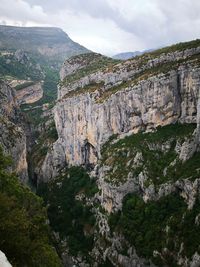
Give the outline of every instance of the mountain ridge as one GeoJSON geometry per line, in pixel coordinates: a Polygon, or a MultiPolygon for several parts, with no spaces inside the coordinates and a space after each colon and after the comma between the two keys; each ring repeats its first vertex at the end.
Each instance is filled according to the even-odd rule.
{"type": "Polygon", "coordinates": [[[85,53],[89,51],[88,49],[73,41],[71,39],[62,29],[55,27],[26,27],[10,26],[0,25],[0,51],[11,51],[15,51],[19,49],[26,51],[24,52],[35,53],[41,56],[47,60],[53,60],[57,59],[61,64],[65,59],[70,57],[70,56],[82,53],[85,53]]]}

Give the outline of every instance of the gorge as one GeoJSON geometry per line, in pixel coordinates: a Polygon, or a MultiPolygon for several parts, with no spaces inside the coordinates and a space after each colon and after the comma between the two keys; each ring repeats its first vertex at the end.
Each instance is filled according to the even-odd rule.
{"type": "MultiPolygon", "coordinates": [[[[0,195],[2,206],[2,214],[6,219],[0,225],[0,232],[3,237],[0,248],[13,266],[54,267],[60,266],[101,267],[115,266],[120,267],[174,266],[195,267],[200,266],[200,152],[199,148],[200,136],[200,39],[189,42],[181,43],[142,54],[124,61],[113,59],[90,51],[77,45],[67,54],[66,44],[55,45],[55,53],[44,44],[36,51],[34,42],[31,50],[24,47],[19,51],[18,44],[9,50],[5,46],[0,47],[1,52],[0,113],[0,174],[0,195]],[[12,207],[24,223],[14,220],[14,228],[11,227],[10,218],[6,213],[12,207]],[[19,236],[10,243],[7,237],[15,232],[19,228],[19,236]],[[23,239],[31,247],[24,253],[23,239]],[[3,235],[6,221],[8,226],[7,234],[3,235]],[[45,57],[39,60],[37,53],[41,53],[45,57]],[[8,155],[12,156],[13,164],[9,163],[8,155]],[[54,63],[56,52],[58,60],[54,63]],[[42,260],[38,253],[44,255],[42,260]],[[20,208],[25,214],[19,213],[20,208]],[[15,249],[19,251],[14,256],[15,249]],[[20,233],[24,233],[22,240],[20,233]],[[58,81],[57,96],[56,85],[58,81]]],[[[45,36],[45,40],[53,38],[53,44],[60,29],[42,29],[34,31],[45,36]]]]}

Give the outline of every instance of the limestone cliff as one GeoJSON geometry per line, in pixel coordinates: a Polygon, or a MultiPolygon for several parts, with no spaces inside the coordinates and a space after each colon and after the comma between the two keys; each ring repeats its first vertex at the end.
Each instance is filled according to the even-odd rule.
{"type": "Polygon", "coordinates": [[[42,98],[43,96],[42,82],[37,82],[39,83],[34,83],[29,85],[29,83],[25,84],[23,89],[17,90],[16,94],[17,102],[20,104],[18,105],[25,104],[31,104],[36,102],[42,98]]]}
{"type": "Polygon", "coordinates": [[[3,148],[6,153],[12,156],[13,164],[12,171],[15,171],[20,177],[23,182],[27,182],[28,176],[26,156],[27,151],[26,150],[26,136],[23,128],[18,105],[17,104],[15,91],[8,85],[1,81],[0,84],[0,140],[0,144],[3,148]]]}
{"type": "MultiPolygon", "coordinates": [[[[57,161],[59,165],[63,166],[65,162],[71,165],[80,165],[95,166],[101,155],[100,151],[103,144],[114,134],[121,135],[135,133],[139,131],[151,131],[157,127],[177,122],[186,123],[197,123],[199,116],[198,107],[200,75],[199,60],[198,56],[200,48],[199,47],[168,53],[162,53],[156,57],[151,54],[119,64],[114,63],[110,66],[99,71],[90,73],[86,76],[83,67],[84,59],[80,65],[80,56],[76,59],[67,61],[64,65],[61,71],[61,82],[58,93],[58,100],[54,110],[56,126],[59,138],[57,142],[54,146],[61,147],[57,161]],[[79,75],[73,73],[77,70],[79,75]]],[[[49,162],[51,157],[53,165],[55,165],[52,153],[45,160],[49,162]]],[[[45,163],[43,167],[45,173],[48,168],[45,163]]],[[[86,62],[86,71],[88,74],[88,62],[86,62]]],[[[97,59],[101,62],[101,58],[97,59]]],[[[54,170],[54,174],[58,173],[54,170]]]]}
{"type": "MultiPolygon", "coordinates": [[[[79,190],[78,195],[72,196],[86,207],[90,207],[95,217],[94,236],[92,249],[88,250],[89,259],[80,253],[73,257],[73,262],[81,266],[100,266],[101,262],[109,261],[110,266],[144,266],[196,266],[200,265],[199,246],[199,241],[192,242],[194,236],[200,233],[199,223],[200,179],[200,154],[199,150],[200,130],[200,44],[198,39],[190,43],[180,44],[149,53],[124,62],[115,61],[96,54],[83,55],[69,59],[64,64],[60,74],[61,79],[58,89],[58,98],[54,110],[54,116],[58,138],[51,146],[37,171],[39,182],[47,182],[61,173],[62,180],[66,167],[75,166],[83,166],[91,175],[96,177],[96,182],[99,190],[93,198],[84,196],[84,191],[79,190]],[[189,228],[192,223],[193,229],[189,228]]],[[[65,249],[63,254],[68,255],[68,236],[61,241],[65,249]]],[[[56,186],[62,189],[62,184],[55,181],[56,186]]],[[[70,182],[67,174],[65,183],[70,182]]],[[[57,210],[62,213],[60,204],[57,210]]],[[[86,230],[83,235],[88,235],[86,230]]]]}
{"type": "Polygon", "coordinates": [[[5,254],[1,251],[0,252],[0,263],[2,267],[12,267],[12,266],[8,261],[5,254]]]}

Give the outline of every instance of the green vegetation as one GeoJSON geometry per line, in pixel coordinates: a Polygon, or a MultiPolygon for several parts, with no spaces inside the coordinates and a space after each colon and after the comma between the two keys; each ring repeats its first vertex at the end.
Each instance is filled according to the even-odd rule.
{"type": "Polygon", "coordinates": [[[59,267],[61,264],[55,250],[52,245],[52,239],[50,236],[50,230],[47,224],[47,217],[46,210],[43,206],[42,200],[33,193],[26,187],[20,183],[14,174],[9,174],[6,170],[11,161],[8,157],[4,156],[1,147],[0,150],[0,227],[0,248],[6,255],[14,267],[28,266],[31,267],[59,267]]]}
{"type": "Polygon", "coordinates": [[[77,54],[90,52],[86,48],[72,41],[66,33],[60,29],[53,27],[22,27],[6,26],[0,25],[0,40],[1,38],[0,49],[2,51],[7,51],[12,52],[18,50],[22,50],[30,55],[34,56],[34,59],[41,65],[48,65],[59,70],[61,66],[65,59],[77,54]]]}
{"type": "MultiPolygon", "coordinates": [[[[74,91],[67,93],[64,98],[76,96],[88,92],[92,92],[96,90],[101,91],[100,96],[96,101],[97,103],[101,103],[108,99],[111,95],[126,88],[135,86],[139,84],[140,82],[148,79],[159,74],[170,75],[171,70],[177,70],[181,64],[189,64],[196,67],[200,66],[200,55],[195,55],[175,61],[160,63],[153,67],[149,67],[143,70],[142,70],[148,61],[149,60],[157,55],[160,55],[161,51],[167,51],[168,48],[163,48],[163,49],[142,55],[137,58],[137,64],[139,65],[136,67],[142,69],[131,78],[131,80],[123,81],[118,85],[111,87],[106,90],[102,90],[103,82],[95,84],[98,85],[95,87],[93,83],[90,84],[82,88],[78,88],[74,91]]],[[[92,68],[93,64],[91,62],[91,67],[89,64],[85,67],[78,70],[74,74],[67,76],[61,84],[61,86],[69,84],[91,73],[101,69],[101,63],[99,69],[96,67],[92,68]]],[[[108,61],[103,62],[105,63],[104,68],[109,68],[113,71],[115,71],[115,65],[120,62],[111,63],[108,61]]],[[[189,44],[183,42],[183,47],[189,47],[189,44]]],[[[199,46],[199,42],[197,42],[196,46],[199,46]]],[[[99,64],[95,63],[95,67],[99,64]]],[[[174,47],[179,47],[175,45],[174,47]]]]}
{"type": "Polygon", "coordinates": [[[182,51],[187,49],[196,48],[200,46],[200,39],[195,39],[197,40],[193,40],[188,42],[181,42],[173,45],[158,49],[149,53],[146,54],[153,56],[151,57],[155,57],[160,55],[164,53],[167,54],[167,53],[171,53],[177,51],[182,51]]]}
{"type": "Polygon", "coordinates": [[[36,103],[38,104],[51,103],[56,100],[57,96],[57,84],[59,80],[59,72],[56,70],[52,69],[47,66],[45,67],[44,68],[45,75],[43,87],[44,93],[43,97],[40,102],[36,103]]]}
{"type": "MultiPolygon", "coordinates": [[[[181,64],[189,64],[192,66],[200,67],[200,55],[194,55],[186,59],[182,59],[178,60],[179,61],[161,63],[154,67],[148,68],[136,74],[132,77],[131,76],[131,80],[125,81],[124,81],[120,84],[112,87],[104,91],[101,95],[96,101],[97,103],[101,103],[107,100],[111,95],[116,93],[129,87],[132,87],[137,85],[142,81],[148,80],[150,78],[159,74],[164,74],[169,76],[171,71],[173,70],[177,70],[181,64]]],[[[144,66],[147,62],[146,58],[142,63],[140,61],[140,68],[144,67],[144,66]]]]}
{"type": "Polygon", "coordinates": [[[174,124],[157,128],[155,132],[151,133],[140,133],[125,137],[125,138],[115,142],[109,140],[102,148],[102,155],[101,164],[109,166],[110,170],[106,172],[105,180],[111,183],[118,184],[126,181],[129,173],[131,173],[133,177],[138,175],[144,169],[149,179],[146,182],[146,187],[150,184],[159,185],[168,181],[175,181],[182,178],[189,178],[194,179],[199,176],[200,156],[199,152],[195,153],[192,158],[185,162],[182,162],[177,159],[177,154],[174,150],[177,142],[182,143],[187,139],[190,138],[196,126],[195,124],[174,124]],[[162,145],[167,142],[171,145],[168,149],[162,150],[162,145]],[[140,157],[139,162],[134,163],[134,159],[139,152],[140,157]],[[176,158],[177,160],[175,164],[170,165],[176,158]]]}
{"type": "Polygon", "coordinates": [[[131,62],[136,63],[140,67],[141,67],[148,62],[147,61],[160,57],[162,55],[166,55],[175,52],[183,51],[187,49],[189,49],[196,48],[200,46],[200,39],[199,39],[191,41],[179,43],[169,46],[165,47],[149,52],[137,56],[132,59],[131,58],[131,62]]]}
{"type": "Polygon", "coordinates": [[[55,181],[53,181],[48,184],[40,184],[38,188],[38,194],[44,198],[45,202],[48,206],[48,216],[50,220],[50,224],[54,231],[58,232],[61,238],[66,238],[69,248],[71,255],[76,255],[80,252],[84,255],[88,255],[88,251],[90,251],[93,247],[93,233],[94,229],[95,219],[90,206],[86,205],[86,198],[91,198],[98,190],[94,179],[91,179],[88,175],[85,170],[80,167],[70,167],[63,176],[58,177],[55,181]],[[76,198],[80,194],[80,199],[76,198]]]}
{"type": "Polygon", "coordinates": [[[104,263],[103,261],[103,263],[98,266],[100,267],[114,267],[114,266],[107,257],[104,263]]]}
{"type": "Polygon", "coordinates": [[[36,64],[34,60],[32,59],[26,59],[28,60],[24,63],[19,62],[13,54],[9,54],[11,55],[0,55],[0,78],[4,80],[5,76],[10,76],[17,79],[27,80],[30,79],[33,81],[38,81],[42,79],[43,77],[41,70],[36,68],[36,64]]]}
{"type": "Polygon", "coordinates": [[[15,85],[15,90],[20,90],[25,88],[29,86],[31,86],[35,84],[36,83],[32,81],[29,81],[25,82],[16,86],[15,85]]]}
{"type": "Polygon", "coordinates": [[[61,86],[65,86],[82,78],[92,73],[94,73],[98,71],[100,71],[107,68],[109,70],[110,67],[112,70],[112,67],[122,61],[116,60],[115,60],[111,58],[103,56],[100,54],[93,53],[89,53],[87,54],[81,55],[70,58],[70,60],[68,61],[72,62],[74,61],[81,64],[84,67],[81,67],[74,73],[66,77],[60,84],[61,86]]]}
{"type": "Polygon", "coordinates": [[[102,83],[91,83],[83,87],[80,87],[76,88],[76,90],[69,91],[67,94],[65,94],[63,98],[65,99],[67,98],[71,98],[79,95],[84,94],[88,92],[89,93],[91,93],[97,90],[102,90],[100,89],[104,86],[104,82],[100,82],[102,83]]]}
{"type": "Polygon", "coordinates": [[[35,132],[35,137],[37,138],[37,142],[32,148],[30,158],[31,164],[38,166],[41,161],[44,160],[45,156],[46,156],[48,151],[51,146],[58,138],[57,130],[56,129],[55,123],[53,120],[48,126],[44,127],[44,130],[40,133],[36,131],[35,132]]]}
{"type": "Polygon", "coordinates": [[[40,116],[44,113],[43,112],[42,108],[43,104],[49,104],[49,109],[53,107],[57,96],[57,84],[59,79],[59,75],[57,71],[50,69],[47,67],[44,68],[45,72],[45,76],[43,86],[43,97],[38,101],[32,104],[25,104],[21,105],[21,108],[28,121],[30,121],[34,126],[38,126],[40,123],[49,118],[43,118],[40,116]]]}
{"type": "Polygon", "coordinates": [[[183,244],[183,248],[181,252],[181,256],[187,256],[189,259],[196,251],[200,253],[200,245],[199,241],[200,233],[200,228],[199,223],[195,222],[197,217],[200,213],[200,203],[198,199],[192,210],[187,210],[187,206],[183,200],[178,194],[174,194],[164,197],[157,201],[152,201],[145,203],[141,197],[132,194],[125,197],[123,204],[122,212],[110,215],[109,221],[112,231],[117,231],[122,232],[130,243],[135,246],[138,254],[151,260],[158,266],[178,266],[176,259],[181,247],[182,242],[183,244]],[[157,255],[158,256],[153,255],[153,251],[158,251],[163,256],[157,255]]]}

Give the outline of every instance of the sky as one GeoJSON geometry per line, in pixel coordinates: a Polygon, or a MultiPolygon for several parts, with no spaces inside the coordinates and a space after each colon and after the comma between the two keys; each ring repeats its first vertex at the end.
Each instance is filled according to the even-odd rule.
{"type": "Polygon", "coordinates": [[[150,49],[165,46],[174,43],[200,38],[200,0],[0,0],[0,24],[20,26],[52,26],[61,28],[75,41],[83,45],[89,49],[109,56],[124,52],[150,49]]]}

